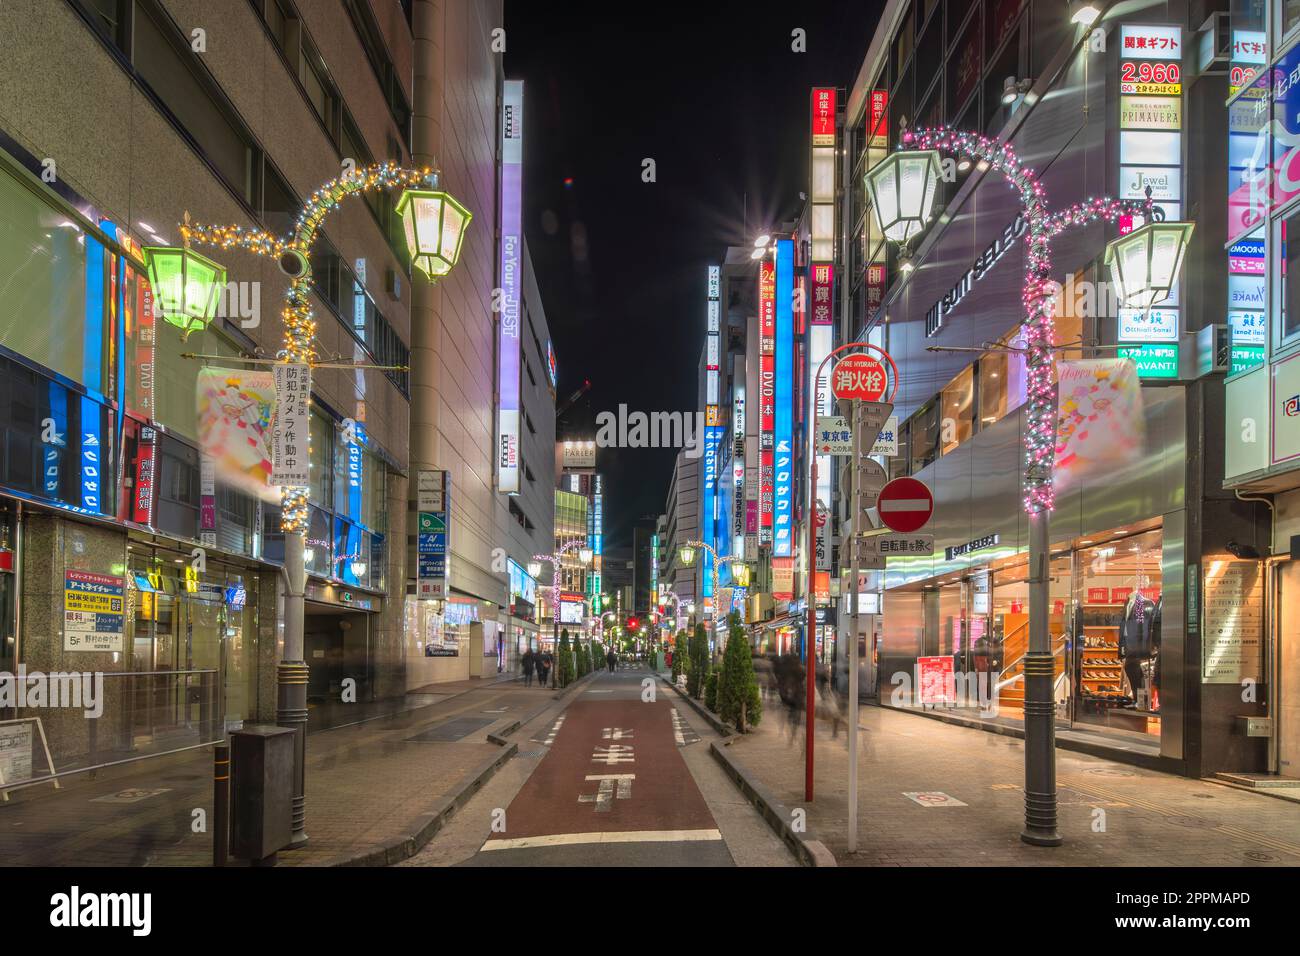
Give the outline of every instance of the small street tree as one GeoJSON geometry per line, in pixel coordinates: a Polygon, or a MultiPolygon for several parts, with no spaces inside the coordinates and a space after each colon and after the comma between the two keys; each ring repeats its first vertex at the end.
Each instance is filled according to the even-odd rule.
{"type": "Polygon", "coordinates": [[[734,613],[729,616],[729,636],[724,655],[718,694],[718,713],[721,718],[735,726],[739,732],[744,733],[758,724],[762,715],[761,698],[753,665],[751,648],[738,614],[734,613]]]}
{"type": "Polygon", "coordinates": [[[687,688],[689,695],[698,700],[702,698],[710,669],[710,657],[707,634],[703,623],[697,624],[690,640],[689,655],[691,662],[687,688]]]}
{"type": "Polygon", "coordinates": [[[671,674],[673,682],[677,682],[680,676],[687,672],[688,656],[686,631],[680,629],[675,636],[673,647],[673,653],[671,667],[671,674]]]}
{"type": "Polygon", "coordinates": [[[562,688],[568,686],[575,678],[575,664],[567,628],[561,631],[561,639],[559,647],[557,665],[559,669],[557,676],[557,685],[562,688]]]}

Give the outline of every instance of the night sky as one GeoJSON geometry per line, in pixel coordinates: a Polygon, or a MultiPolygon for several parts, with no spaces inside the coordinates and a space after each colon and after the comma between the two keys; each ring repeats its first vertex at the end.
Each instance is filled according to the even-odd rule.
{"type": "MultiPolygon", "coordinates": [[[[625,402],[632,411],[695,410],[697,365],[704,338],[706,265],[719,262],[727,245],[749,245],[763,228],[798,214],[807,182],[809,96],[812,85],[851,86],[873,34],[884,1],[768,3],[703,0],[691,3],[630,4],[505,0],[506,78],[525,80],[524,226],[558,360],[560,404],[588,378],[593,387],[558,423],[559,432],[594,423],[597,414],[625,402]],[[805,29],[807,53],[791,51],[793,29],[805,29]],[[642,160],[655,159],[657,182],[642,182],[642,160]]],[[[633,522],[664,510],[675,450],[604,449],[597,462],[606,479],[605,535],[609,545],[630,545],[633,522]]]]}

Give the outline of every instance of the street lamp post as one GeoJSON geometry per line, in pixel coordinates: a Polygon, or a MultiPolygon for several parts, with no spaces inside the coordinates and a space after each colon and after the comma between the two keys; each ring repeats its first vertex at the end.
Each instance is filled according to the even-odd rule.
{"type": "Polygon", "coordinates": [[[562,562],[563,556],[576,549],[579,551],[580,560],[585,564],[590,564],[594,553],[583,538],[576,538],[550,554],[537,554],[533,556],[533,562],[549,562],[553,568],[552,601],[553,643],[558,653],[559,625],[559,608],[560,602],[562,562]]]}
{"type": "MultiPolygon", "coordinates": [[[[191,224],[187,212],[180,228],[184,246],[180,256],[185,325],[164,313],[164,319],[180,325],[187,335],[194,327],[190,275],[209,276],[217,265],[189,251],[192,244],[238,249],[275,259],[291,281],[282,313],[285,326],[284,347],[274,360],[242,360],[259,364],[297,364],[309,367],[360,367],[356,363],[323,361],[316,349],[316,325],[311,299],[314,286],[310,255],[324,218],[346,197],[382,190],[404,189],[398,204],[413,265],[432,282],[450,272],[458,260],[465,231],[473,215],[438,186],[438,173],[428,166],[410,170],[388,162],[350,171],[316,189],[299,213],[292,233],[286,237],[237,225],[222,226],[191,224]]],[[[292,847],[305,843],[305,737],[308,667],[304,659],[305,534],[308,522],[309,488],[285,485],[281,489],[281,528],[285,537],[284,651],[277,669],[277,723],[295,730],[295,775],[292,817],[292,847]]],[[[151,248],[145,257],[151,276],[163,276],[172,249],[151,248]]]]}
{"type": "Polygon", "coordinates": [[[696,549],[705,550],[713,559],[711,575],[712,591],[714,605],[713,614],[713,626],[716,637],[720,607],[718,586],[719,582],[719,570],[724,565],[735,562],[738,566],[742,566],[743,557],[738,555],[719,556],[715,549],[703,541],[697,540],[691,540],[678,551],[682,564],[689,567],[693,564],[696,549]]]}
{"type": "Polygon", "coordinates": [[[904,243],[925,228],[932,214],[937,155],[943,151],[998,171],[1019,194],[1028,229],[1024,284],[1022,293],[1028,398],[1024,467],[1024,506],[1029,518],[1029,589],[1030,641],[1024,658],[1025,784],[1025,826],[1020,839],[1034,845],[1059,845],[1055,767],[1054,657],[1047,618],[1049,598],[1049,516],[1053,506],[1053,472],[1055,445],[1054,388],[1052,382],[1053,323],[1050,240],[1075,225],[1141,215],[1146,224],[1109,244],[1106,257],[1123,303],[1144,309],[1166,297],[1177,279],[1192,223],[1160,223],[1159,209],[1153,206],[1149,187],[1145,202],[1093,198],[1052,214],[1046,209],[1045,190],[1034,171],[1022,165],[1012,147],[976,133],[940,128],[907,131],[905,127],[897,150],[866,173],[877,221],[886,234],[904,243]]]}

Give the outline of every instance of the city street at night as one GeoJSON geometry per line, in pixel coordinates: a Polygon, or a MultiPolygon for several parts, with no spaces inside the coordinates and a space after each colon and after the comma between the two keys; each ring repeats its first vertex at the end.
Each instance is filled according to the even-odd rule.
{"type": "Polygon", "coordinates": [[[631,913],[663,942],[697,938],[773,945],[802,923],[915,941],[989,924],[1023,944],[1061,934],[1280,931],[1287,889],[1273,871],[1300,865],[1300,287],[1300,79],[1300,0],[718,0],[632,5],[573,0],[0,0],[0,867],[12,868],[9,934],[190,940],[200,925],[222,944],[423,942],[450,913],[537,945],[631,913]]]}

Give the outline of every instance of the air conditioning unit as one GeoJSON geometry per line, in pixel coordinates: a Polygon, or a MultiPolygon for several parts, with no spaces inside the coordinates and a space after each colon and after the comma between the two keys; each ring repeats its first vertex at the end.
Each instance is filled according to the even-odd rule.
{"type": "Polygon", "coordinates": [[[1211,374],[1228,373],[1231,363],[1231,339],[1228,326],[1224,324],[1212,324],[1204,327],[1196,333],[1196,360],[1195,377],[1200,378],[1211,374]]]}

